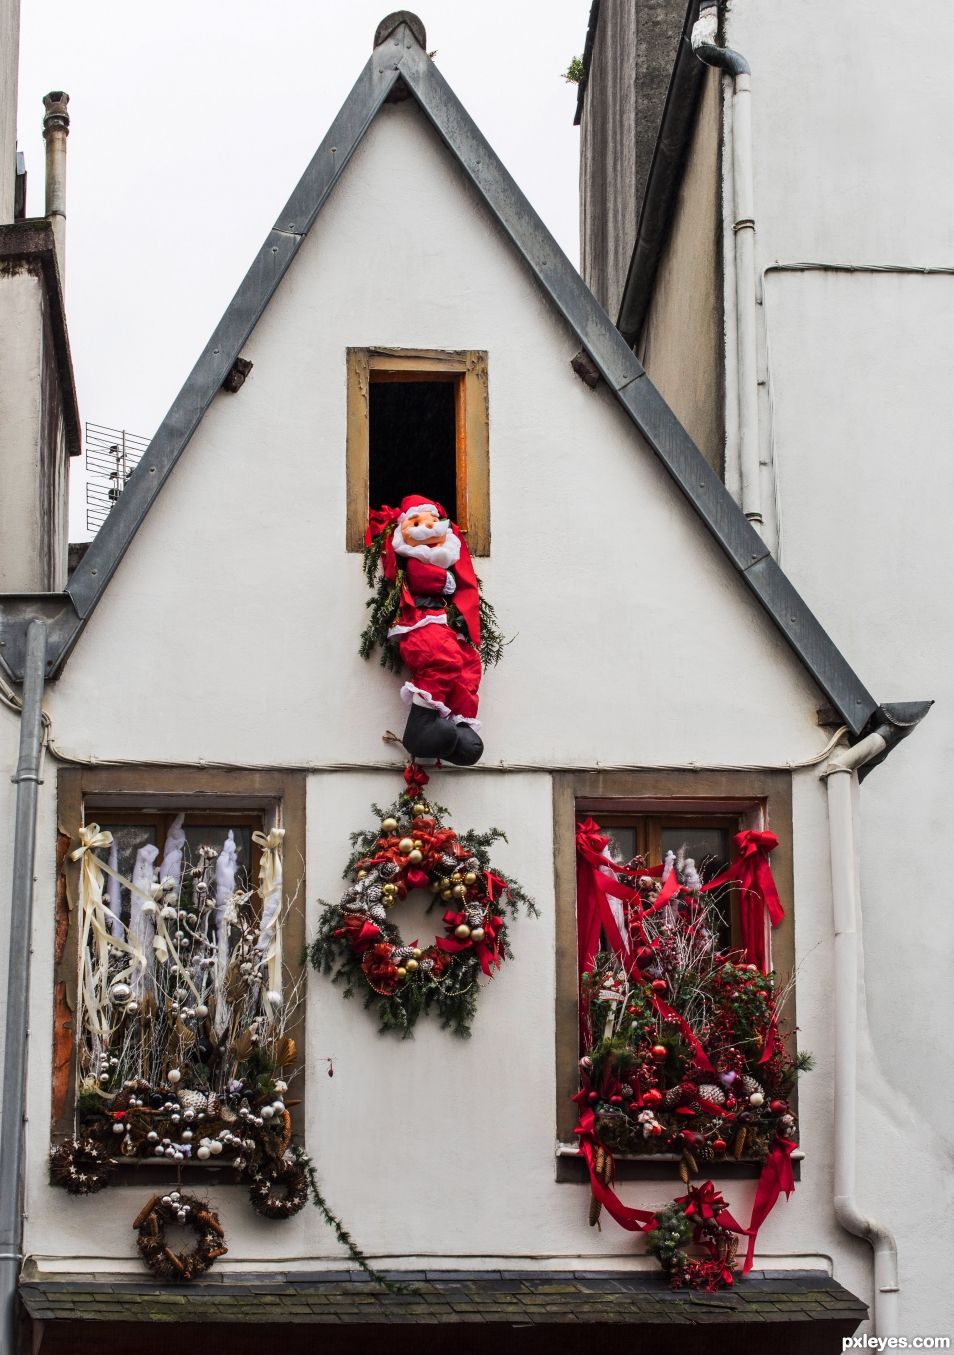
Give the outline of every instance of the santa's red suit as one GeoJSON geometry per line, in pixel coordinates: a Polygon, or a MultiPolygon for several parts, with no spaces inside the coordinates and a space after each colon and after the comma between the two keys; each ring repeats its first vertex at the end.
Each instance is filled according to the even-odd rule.
{"type": "Polygon", "coordinates": [[[404,743],[412,754],[440,756],[452,761],[476,762],[483,747],[477,735],[478,692],[482,671],[478,649],[480,641],[479,594],[475,572],[467,547],[441,507],[421,495],[411,495],[403,499],[399,510],[382,509],[371,514],[369,537],[393,521],[394,529],[387,537],[383,558],[384,577],[394,580],[401,566],[405,572],[398,613],[388,633],[396,641],[410,676],[401,689],[401,696],[413,706],[404,743]],[[431,512],[439,521],[435,529],[421,528],[419,535],[440,535],[439,544],[406,539],[401,527],[405,520],[431,512]],[[448,624],[447,605],[452,600],[463,621],[467,636],[461,635],[448,624]],[[442,728],[429,730],[419,747],[410,747],[437,718],[442,728]]]}

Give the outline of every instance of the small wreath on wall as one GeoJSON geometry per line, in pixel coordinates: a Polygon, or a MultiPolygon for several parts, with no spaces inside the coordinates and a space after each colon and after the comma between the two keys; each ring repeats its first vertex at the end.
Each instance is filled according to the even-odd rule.
{"type": "Polygon", "coordinates": [[[89,1195],[97,1193],[108,1185],[113,1172],[114,1165],[104,1147],[89,1138],[70,1138],[51,1150],[49,1156],[51,1184],[59,1186],[76,1195],[89,1195]]]}
{"type": "Polygon", "coordinates": [[[208,1270],[216,1259],[227,1253],[223,1230],[215,1213],[203,1202],[195,1196],[172,1190],[168,1195],[152,1197],[134,1221],[133,1228],[138,1230],[138,1249],[148,1269],[159,1278],[183,1282],[190,1281],[208,1270]],[[170,1224],[193,1228],[196,1234],[196,1244],[190,1253],[176,1253],[166,1243],[166,1229],[170,1224]]]}
{"type": "Polygon", "coordinates": [[[265,1217],[272,1219],[286,1219],[300,1212],[308,1202],[310,1190],[308,1173],[302,1163],[287,1159],[279,1159],[263,1165],[253,1177],[249,1191],[249,1200],[255,1210],[265,1217]]]}
{"type": "Polygon", "coordinates": [[[530,916],[538,913],[533,902],[515,881],[490,868],[489,847],[505,836],[499,829],[458,834],[442,822],[447,811],[422,799],[429,777],[413,762],[404,769],[405,790],[386,812],[373,807],[380,825],[351,835],[353,855],[343,875],[352,881],[338,906],[327,904],[309,953],[313,966],[347,983],[345,996],[364,988],[366,1008],[377,1002],[382,1031],[396,1029],[407,1037],[421,1013],[435,1007],[445,1026],[466,1037],[476,1010],[479,975],[490,977],[510,952],[505,912],[515,916],[521,903],[530,916]],[[427,889],[448,907],[442,916],[445,932],[425,947],[405,943],[387,912],[416,889],[427,889]]]}

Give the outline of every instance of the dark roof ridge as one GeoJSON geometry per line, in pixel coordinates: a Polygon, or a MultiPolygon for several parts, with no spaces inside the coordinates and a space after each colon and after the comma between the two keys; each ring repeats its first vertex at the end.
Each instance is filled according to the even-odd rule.
{"type": "MultiPolygon", "coordinates": [[[[878,711],[878,705],[773,559],[769,551],[655,387],[610,318],[604,312],[404,21],[400,23],[372,54],[266,240],[120,498],[58,599],[46,595],[45,610],[58,610],[50,630],[50,674],[60,670],[161,487],[178,460],[296,254],[307,233],[370,124],[400,78],[587,352],[624,410],[790,646],[850,729],[857,735],[878,711]]],[[[0,600],[0,633],[7,640],[3,663],[16,676],[29,598],[0,600]]]]}

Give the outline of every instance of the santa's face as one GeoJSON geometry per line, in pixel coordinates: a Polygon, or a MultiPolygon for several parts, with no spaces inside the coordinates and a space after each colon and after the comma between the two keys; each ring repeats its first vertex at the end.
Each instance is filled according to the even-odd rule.
{"type": "Polygon", "coordinates": [[[405,545],[409,547],[422,546],[441,546],[445,541],[449,528],[449,521],[438,517],[434,512],[426,509],[409,513],[402,521],[399,529],[405,545]]]}

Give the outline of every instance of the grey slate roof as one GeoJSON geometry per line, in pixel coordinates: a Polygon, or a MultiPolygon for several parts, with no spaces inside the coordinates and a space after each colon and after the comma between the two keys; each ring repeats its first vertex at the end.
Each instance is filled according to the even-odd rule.
{"type": "MultiPolygon", "coordinates": [[[[574,332],[610,390],[744,582],[846,724],[856,734],[885,715],[774,560],[769,551],[646,374],[621,334],[603,311],[411,31],[421,22],[401,11],[379,27],[379,42],[299,183],[256,256],[246,276],[113,510],[68,582],[65,593],[0,597],[0,661],[16,679],[22,678],[26,627],[31,616],[48,619],[48,676],[59,672],[144,518],[225,379],[337,181],[377,113],[399,83],[414,98],[556,308],[574,332]]],[[[913,707],[905,713],[909,727],[923,715],[912,716],[913,707]]]]}
{"type": "Polygon", "coordinates": [[[52,1322],[125,1323],[382,1324],[634,1324],[665,1327],[715,1324],[764,1328],[765,1324],[824,1324],[834,1333],[850,1334],[867,1315],[866,1305],[822,1272],[753,1272],[732,1289],[715,1294],[672,1292],[658,1272],[500,1271],[464,1272],[439,1271],[397,1272],[392,1277],[407,1284],[408,1292],[392,1294],[357,1271],[304,1275],[295,1273],[220,1277],[214,1271],[192,1285],[167,1285],[124,1278],[88,1280],[79,1277],[39,1276],[21,1284],[19,1293],[31,1318],[52,1322]]]}

